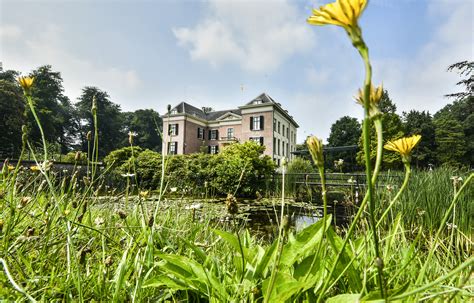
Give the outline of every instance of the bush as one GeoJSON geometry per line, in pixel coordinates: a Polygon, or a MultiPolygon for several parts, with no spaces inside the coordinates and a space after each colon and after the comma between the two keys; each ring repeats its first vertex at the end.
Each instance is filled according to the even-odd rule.
{"type": "MultiPolygon", "coordinates": [[[[181,192],[196,195],[200,195],[205,192],[205,184],[207,181],[208,189],[218,194],[223,195],[236,192],[244,196],[254,196],[257,190],[262,190],[265,186],[265,180],[270,177],[274,170],[274,164],[270,157],[262,155],[265,148],[254,142],[247,142],[243,144],[233,144],[224,148],[220,154],[212,155],[199,153],[186,155],[174,155],[166,158],[165,182],[169,188],[176,187],[181,192]]],[[[134,147],[135,162],[131,163],[131,148],[127,147],[111,152],[104,160],[108,167],[112,166],[112,179],[116,181],[121,180],[121,174],[132,173],[135,166],[138,183],[141,188],[155,189],[159,187],[161,178],[161,155],[156,152],[134,147]]]]}
{"type": "Polygon", "coordinates": [[[221,194],[238,192],[237,194],[248,196],[254,195],[256,191],[265,187],[265,179],[269,178],[274,171],[275,167],[274,163],[270,157],[262,155],[266,148],[252,141],[249,141],[242,144],[232,144],[224,148],[222,152],[213,159],[214,165],[212,165],[213,175],[212,174],[211,186],[215,188],[221,194]]]}

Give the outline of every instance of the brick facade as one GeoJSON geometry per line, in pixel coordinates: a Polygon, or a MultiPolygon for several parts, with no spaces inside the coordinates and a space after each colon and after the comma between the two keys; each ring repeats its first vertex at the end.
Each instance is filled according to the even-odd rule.
{"type": "MultiPolygon", "coordinates": [[[[176,146],[176,154],[187,154],[191,153],[219,151],[227,145],[236,142],[244,142],[252,140],[262,143],[266,148],[264,154],[270,156],[279,164],[282,157],[293,158],[291,152],[295,150],[296,144],[296,133],[298,126],[291,115],[270,97],[266,94],[262,94],[250,102],[236,109],[220,111],[204,111],[184,102],[180,103],[171,110],[169,115],[162,115],[164,134],[163,154],[168,154],[169,148],[173,151],[176,146]],[[170,135],[169,131],[172,124],[177,125],[178,131],[177,135],[170,135]],[[209,136],[211,131],[218,130],[217,138],[213,141],[209,136]],[[204,135],[203,139],[198,137],[198,128],[201,128],[204,135]]],[[[172,125],[172,129],[177,128],[172,125]]]]}

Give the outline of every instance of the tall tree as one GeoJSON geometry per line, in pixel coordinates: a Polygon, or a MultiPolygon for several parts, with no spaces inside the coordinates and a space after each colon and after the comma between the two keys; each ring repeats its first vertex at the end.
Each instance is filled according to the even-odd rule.
{"type": "MultiPolygon", "coordinates": [[[[59,143],[60,147],[60,152],[64,154],[70,149],[73,140],[72,136],[75,132],[76,126],[73,117],[73,108],[68,97],[64,95],[63,81],[60,72],[52,71],[51,65],[45,65],[31,72],[29,76],[34,78],[32,93],[33,101],[47,140],[50,144],[59,143]]],[[[35,143],[41,142],[41,136],[35,120],[31,112],[28,112],[28,123],[30,131],[30,139],[35,143]]]]}
{"type": "Polygon", "coordinates": [[[453,116],[448,115],[442,116],[435,119],[435,126],[436,142],[438,146],[436,154],[439,162],[443,164],[447,164],[453,166],[459,166],[463,164],[467,148],[466,140],[461,123],[459,123],[453,116]]]}
{"type": "Polygon", "coordinates": [[[418,166],[426,167],[430,164],[436,164],[436,156],[435,127],[435,126],[431,115],[426,111],[421,111],[411,110],[409,113],[403,112],[403,119],[406,135],[411,135],[418,134],[422,136],[422,138],[418,146],[412,154],[412,163],[418,166]]]}
{"type": "Polygon", "coordinates": [[[84,87],[81,95],[78,100],[80,100],[75,104],[78,116],[80,120],[80,135],[81,149],[86,152],[88,148],[87,133],[90,131],[92,135],[92,140],[94,140],[94,122],[91,110],[94,96],[96,98],[97,108],[98,131],[99,149],[99,155],[102,157],[106,155],[111,151],[120,147],[126,135],[123,116],[119,105],[111,102],[108,93],[96,87],[84,87]]]}
{"type": "Polygon", "coordinates": [[[457,100],[461,100],[468,97],[472,97],[474,93],[474,79],[473,75],[474,67],[474,61],[462,61],[453,64],[448,67],[447,71],[456,71],[460,76],[464,76],[466,77],[455,84],[464,87],[464,91],[455,93],[447,94],[446,97],[453,98],[457,100]]]}
{"type": "Polygon", "coordinates": [[[18,157],[21,149],[22,126],[25,122],[25,118],[24,113],[25,109],[25,105],[22,92],[15,80],[18,73],[11,71],[0,71],[0,154],[0,158],[9,157],[18,157]]]}
{"type": "MultiPolygon", "coordinates": [[[[331,131],[328,140],[328,147],[336,147],[352,145],[357,145],[359,139],[361,135],[361,126],[358,120],[356,118],[345,116],[336,121],[331,127],[331,131]]],[[[326,163],[327,167],[331,167],[335,161],[339,159],[344,159],[344,167],[353,167],[357,164],[356,159],[356,151],[340,151],[338,152],[330,152],[326,153],[326,163]]]]}
{"type": "MultiPolygon", "coordinates": [[[[128,112],[124,113],[126,130],[137,134],[134,140],[134,144],[139,146],[143,148],[161,152],[162,141],[161,136],[159,133],[162,126],[162,122],[159,113],[151,109],[141,109],[134,112],[128,112]]],[[[128,144],[126,141],[124,145],[128,144]]]]}
{"type": "MultiPolygon", "coordinates": [[[[397,139],[403,136],[403,126],[401,118],[396,112],[396,106],[390,98],[387,90],[384,90],[382,97],[379,103],[379,108],[382,114],[381,119],[382,119],[384,144],[391,140],[397,139]]],[[[401,165],[399,158],[395,153],[384,152],[383,155],[382,162],[385,167],[395,167],[401,165]]],[[[375,127],[371,127],[371,160],[375,163],[377,142],[375,127]]],[[[358,163],[363,164],[364,162],[364,152],[362,146],[362,135],[359,139],[359,151],[357,154],[357,159],[358,163]]]]}

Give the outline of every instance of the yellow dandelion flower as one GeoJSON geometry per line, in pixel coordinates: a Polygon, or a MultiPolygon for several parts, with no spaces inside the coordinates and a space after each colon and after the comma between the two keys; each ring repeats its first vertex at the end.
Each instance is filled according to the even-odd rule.
{"type": "Polygon", "coordinates": [[[30,170],[34,172],[40,171],[40,167],[36,165],[32,166],[30,166],[30,170]]]}
{"type": "Polygon", "coordinates": [[[30,91],[32,84],[33,86],[34,78],[32,77],[20,77],[19,76],[18,81],[20,85],[27,94],[30,91]]]}
{"type": "MultiPolygon", "coordinates": [[[[381,85],[377,87],[374,88],[374,86],[370,84],[369,107],[369,117],[373,118],[379,114],[380,114],[380,109],[379,111],[378,105],[382,97],[383,93],[383,86],[381,85]]],[[[359,96],[355,97],[356,102],[363,106],[364,106],[363,93],[363,92],[360,88],[358,91],[358,95],[359,96]]]]}
{"type": "Polygon", "coordinates": [[[8,165],[8,170],[10,171],[15,169],[16,168],[12,165],[8,165]]]}
{"type": "Polygon", "coordinates": [[[313,25],[326,25],[331,24],[343,27],[348,32],[354,29],[358,28],[358,19],[367,5],[367,0],[336,0],[335,2],[327,4],[322,6],[318,9],[313,9],[313,14],[307,20],[307,22],[313,25]]]}
{"type": "Polygon", "coordinates": [[[315,136],[312,136],[308,138],[307,143],[308,148],[314,162],[318,167],[322,167],[324,166],[323,147],[322,140],[321,140],[315,136]]]}
{"type": "Polygon", "coordinates": [[[397,140],[391,141],[384,145],[384,148],[388,150],[397,152],[402,156],[402,160],[410,162],[409,161],[410,154],[413,148],[417,145],[421,138],[421,135],[412,135],[414,136],[401,138],[397,140]]]}

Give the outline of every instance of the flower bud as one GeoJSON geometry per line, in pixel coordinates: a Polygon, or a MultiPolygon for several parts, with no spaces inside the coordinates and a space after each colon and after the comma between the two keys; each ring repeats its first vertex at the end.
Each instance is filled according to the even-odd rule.
{"type": "Polygon", "coordinates": [[[75,155],[75,162],[77,162],[81,160],[81,151],[77,151],[75,155]]]}
{"type": "Polygon", "coordinates": [[[91,111],[93,115],[96,115],[97,111],[97,104],[96,95],[94,95],[92,101],[92,106],[91,111]]]}
{"type": "Polygon", "coordinates": [[[87,141],[91,141],[92,137],[92,132],[90,131],[88,131],[86,136],[87,140],[87,141]]]}
{"type": "Polygon", "coordinates": [[[314,163],[320,168],[324,167],[323,147],[322,140],[321,140],[315,136],[312,136],[308,138],[307,143],[308,148],[311,155],[314,163]]]}

